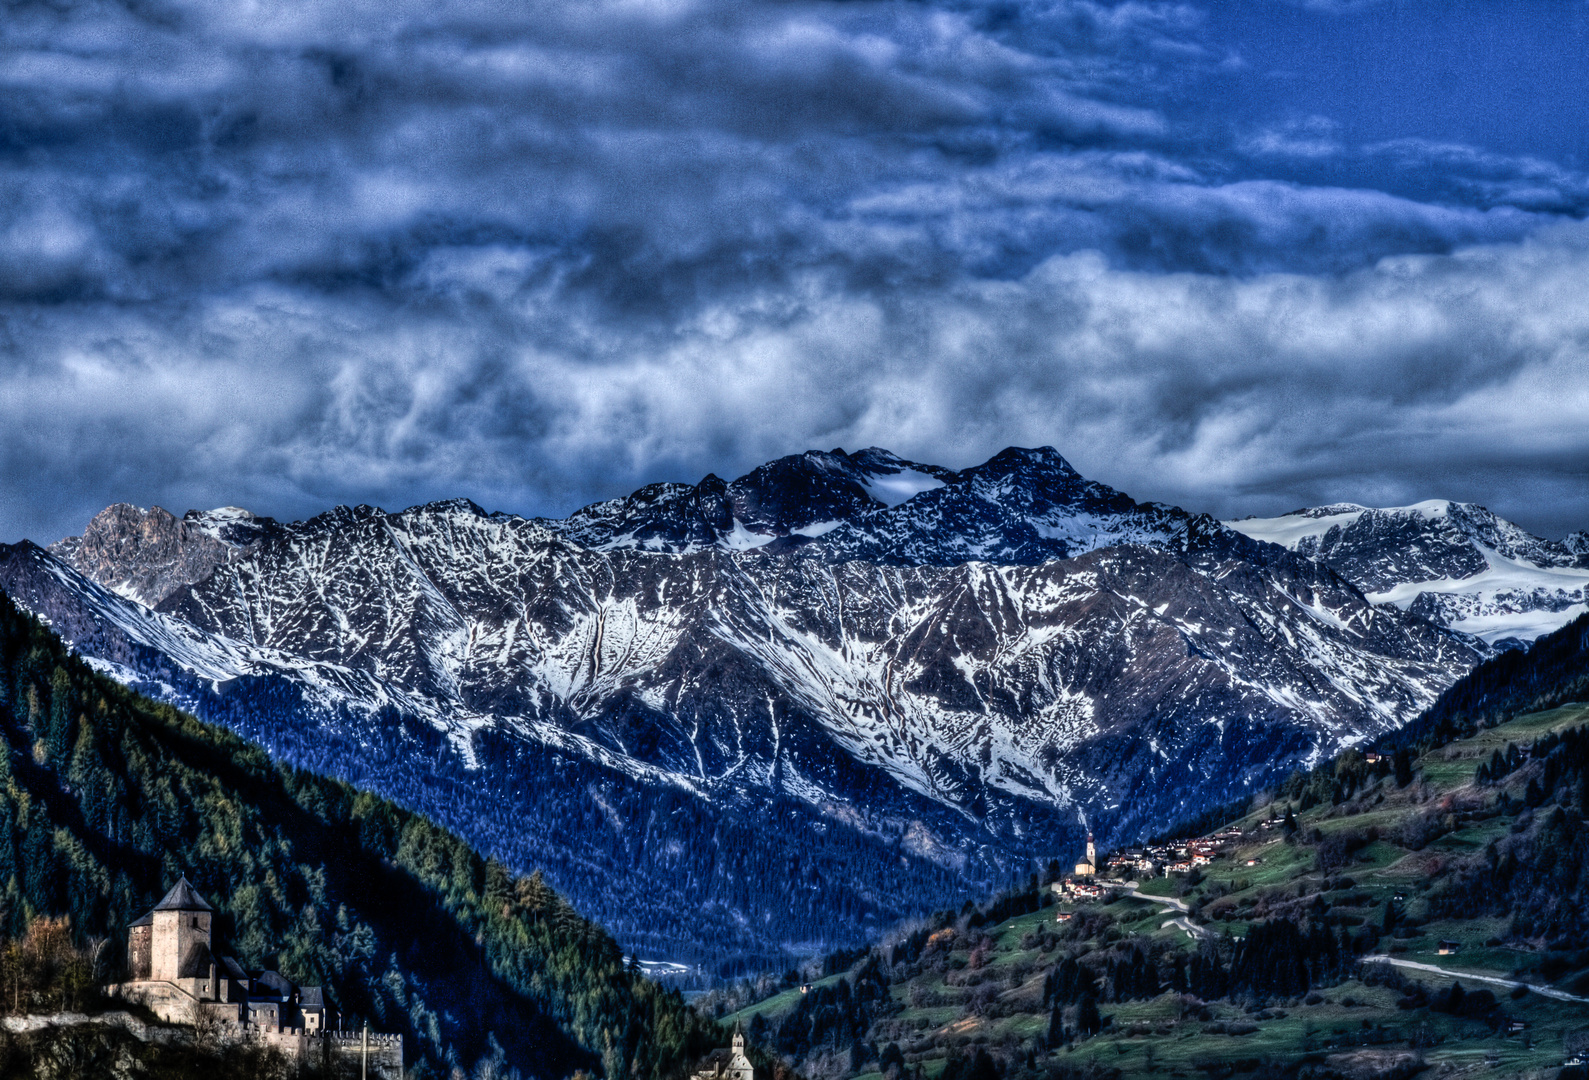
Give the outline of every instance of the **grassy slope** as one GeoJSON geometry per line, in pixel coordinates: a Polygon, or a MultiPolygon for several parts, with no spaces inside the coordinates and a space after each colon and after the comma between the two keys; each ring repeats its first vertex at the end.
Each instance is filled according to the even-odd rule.
{"type": "MultiPolygon", "coordinates": [[[[1499,789],[1472,789],[1476,767],[1509,742],[1521,746],[1554,730],[1589,723],[1589,706],[1575,705],[1524,716],[1434,750],[1418,760],[1419,781],[1401,791],[1389,776],[1340,808],[1326,803],[1297,815],[1304,836],[1378,827],[1382,838],[1362,849],[1330,880],[1318,870],[1314,845],[1285,843],[1278,831],[1257,829],[1269,808],[1236,820],[1250,830],[1250,840],[1205,869],[1205,880],[1184,899],[1204,907],[1204,922],[1218,932],[1244,936],[1255,907],[1322,894],[1335,914],[1362,921],[1377,920],[1387,900],[1399,894],[1411,919],[1421,922],[1428,893],[1451,857],[1477,850],[1510,829],[1514,814],[1469,823],[1414,852],[1398,844],[1397,832],[1408,819],[1470,796],[1494,802],[1499,789]]],[[[1207,1033],[1208,1021],[1181,1018],[1179,998],[1171,992],[1151,1001],[1103,1004],[1114,1028],[1047,1057],[1050,1063],[1077,1066],[1093,1062],[1127,1076],[1226,1075],[1262,1060],[1287,1061],[1333,1053],[1332,1039],[1384,1027],[1388,1047],[1434,1042],[1423,1051],[1430,1064],[1499,1062],[1487,1075],[1525,1075],[1561,1064],[1564,1031],[1589,1028],[1589,1005],[1558,1002],[1532,993],[1513,1001],[1504,988],[1491,986],[1507,1015],[1531,1024],[1525,1035],[1498,1036],[1476,1020],[1454,1018],[1427,1009],[1398,1010],[1399,991],[1352,980],[1322,991],[1319,1004],[1276,1003],[1284,1015],[1256,1021],[1240,1007],[1222,1001],[1211,1006],[1212,1019],[1252,1023],[1257,1030],[1241,1035],[1207,1033]]],[[[973,934],[958,932],[943,973],[922,972],[891,988],[900,1011],[875,1023],[869,1037],[878,1047],[895,1040],[930,1078],[941,1072],[947,1049],[979,1044],[1019,1054],[1042,1043],[1049,1019],[1041,1004],[1043,978],[1075,942],[1036,947],[1033,930],[1062,931],[1051,907],[981,929],[993,941],[979,974],[967,979],[973,934]],[[996,1005],[972,1005],[977,989],[970,982],[997,987],[996,1005]]],[[[1507,931],[1503,919],[1424,922],[1409,939],[1381,941],[1397,958],[1542,983],[1537,952],[1484,944],[1507,931]],[[1436,948],[1443,937],[1465,943],[1459,955],[1441,957],[1436,948]]],[[[1147,901],[1125,898],[1091,909],[1107,913],[1121,936],[1147,936],[1192,948],[1185,931],[1165,923],[1175,913],[1147,901]]],[[[798,1002],[799,991],[787,991],[726,1019],[747,1024],[757,1012],[774,1024],[798,1002]]],[[[1165,896],[1177,890],[1178,878],[1144,882],[1144,891],[1165,896]]],[[[1432,973],[1402,972],[1436,991],[1452,981],[1432,973]]],[[[1084,910],[1068,903],[1057,910],[1084,910]]]]}

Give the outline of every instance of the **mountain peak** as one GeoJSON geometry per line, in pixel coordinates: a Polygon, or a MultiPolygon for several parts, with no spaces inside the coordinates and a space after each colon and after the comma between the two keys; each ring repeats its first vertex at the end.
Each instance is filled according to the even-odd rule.
{"type": "Polygon", "coordinates": [[[81,536],[67,537],[49,546],[48,551],[118,594],[152,607],[184,585],[203,580],[262,535],[261,521],[248,511],[233,506],[210,511],[189,511],[180,519],[159,505],[146,509],[119,502],[94,515],[81,536]]]}
{"type": "Polygon", "coordinates": [[[1151,541],[1176,533],[1184,513],[1172,507],[1143,507],[1116,490],[1083,479],[1053,447],[1007,447],[982,464],[959,471],[906,459],[875,445],[852,454],[841,448],[813,450],[768,461],[712,493],[711,506],[702,505],[706,482],[693,488],[646,488],[630,496],[587,507],[563,521],[542,524],[577,544],[601,550],[624,547],[678,553],[710,548],[767,555],[792,554],[835,562],[867,559],[901,565],[948,565],[980,559],[1029,565],[1124,540],[1151,541]]]}
{"type": "Polygon", "coordinates": [[[413,509],[435,514],[445,514],[454,513],[472,517],[490,517],[491,515],[471,499],[460,497],[426,503],[413,509]]]}
{"type": "Polygon", "coordinates": [[[983,468],[1007,467],[1019,464],[1029,464],[1045,466],[1072,474],[1079,475],[1063,456],[1053,446],[1045,446],[1034,448],[1026,448],[1011,446],[999,452],[986,463],[983,468]]]}

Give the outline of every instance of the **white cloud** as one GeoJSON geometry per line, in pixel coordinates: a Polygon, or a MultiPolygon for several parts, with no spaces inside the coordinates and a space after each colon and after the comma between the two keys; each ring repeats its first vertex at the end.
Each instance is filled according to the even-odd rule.
{"type": "Polygon", "coordinates": [[[1045,5],[630,3],[183,3],[19,10],[0,27],[0,528],[50,540],[113,499],[305,514],[339,501],[407,502],[461,494],[504,509],[562,511],[650,480],[729,472],[812,446],[883,444],[904,454],[965,465],[1011,443],[1053,443],[1085,470],[1132,492],[1232,514],[1336,497],[1513,499],[1524,463],[1537,481],[1513,511],[1527,521],[1589,524],[1574,379],[1584,364],[1583,227],[1544,228],[1589,203],[1589,184],[1566,166],[1415,139],[1354,148],[1330,119],[1200,126],[1176,103],[1227,65],[1193,4],[1060,1],[1045,5]],[[1268,173],[1275,161],[1415,178],[1437,196],[1268,173]]]}
{"type": "MultiPolygon", "coordinates": [[[[131,480],[146,500],[253,503],[262,511],[293,512],[338,500],[468,495],[497,508],[559,510],[657,478],[692,479],[812,446],[880,444],[928,460],[964,465],[1010,444],[1055,444],[1084,471],[1135,493],[1231,514],[1375,492],[1395,502],[1433,495],[1477,499],[1518,514],[1500,476],[1509,463],[1568,481],[1589,453],[1589,229],[1579,226],[1526,242],[1397,260],[1339,278],[1278,274],[1244,278],[1114,271],[1095,255],[1055,257],[1017,281],[960,283],[906,297],[863,297],[813,273],[769,303],[753,297],[659,335],[570,322],[561,294],[508,306],[482,293],[473,325],[373,303],[349,308],[305,293],[266,292],[151,319],[145,315],[62,308],[45,321],[54,350],[0,382],[7,430],[32,430],[32,441],[9,440],[10,467],[65,474],[90,506],[127,495],[128,472],[99,473],[109,431],[123,461],[165,463],[159,475],[131,480]],[[584,344],[559,351],[547,323],[584,344]],[[97,327],[97,345],[83,348],[85,323],[97,327]]],[[[1564,528],[1589,508],[1581,491],[1546,526],[1564,528]]]]}

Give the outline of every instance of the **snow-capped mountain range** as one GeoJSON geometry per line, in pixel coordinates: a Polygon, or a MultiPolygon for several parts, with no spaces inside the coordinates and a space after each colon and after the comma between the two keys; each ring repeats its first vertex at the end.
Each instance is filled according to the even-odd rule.
{"type": "Polygon", "coordinates": [[[1299,510],[1277,518],[1232,520],[1224,524],[1251,537],[1275,543],[1324,564],[1354,583],[1374,604],[1391,604],[1495,645],[1522,644],[1558,628],[1589,609],[1589,532],[1576,532],[1562,541],[1542,540],[1478,505],[1433,500],[1406,507],[1370,508],[1348,503],[1299,510]]]}
{"type": "Polygon", "coordinates": [[[545,527],[584,547],[603,551],[627,548],[684,554],[710,547],[731,551],[796,552],[828,562],[862,561],[891,565],[954,565],[974,560],[1006,565],[1031,565],[1121,543],[1170,544],[1184,534],[1189,515],[1175,507],[1137,503],[1121,492],[1083,478],[1054,451],[1009,449],[981,465],[958,472],[905,460],[873,447],[853,455],[816,451],[771,462],[728,484],[711,475],[697,485],[653,484],[627,497],[593,505],[562,521],[540,521],[545,527]]]}
{"type": "Polygon", "coordinates": [[[1233,523],[1146,503],[1080,477],[1054,450],[1008,450],[966,471],[907,461],[881,450],[814,452],[774,461],[736,480],[654,485],[556,521],[489,513],[461,500],[390,513],[361,505],[286,524],[232,508],[184,515],[112,506],[78,538],[0,549],[0,586],[117,677],[235,727],[294,763],[347,776],[426,811],[519,868],[546,867],[555,884],[637,950],[683,959],[774,953],[862,936],[873,923],[932,906],[1034,858],[1071,857],[1084,825],[1112,839],[1205,807],[1410,719],[1488,651],[1486,645],[1380,593],[1462,567],[1382,549],[1336,566],[1320,546],[1378,512],[1318,526],[1233,523]]]}

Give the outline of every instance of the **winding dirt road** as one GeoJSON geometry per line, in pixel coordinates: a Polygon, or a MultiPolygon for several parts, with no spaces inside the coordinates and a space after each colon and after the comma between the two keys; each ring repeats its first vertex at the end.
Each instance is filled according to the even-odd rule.
{"type": "Polygon", "coordinates": [[[1589,998],[1580,997],[1550,987],[1467,971],[1456,971],[1429,964],[1402,959],[1383,954],[1364,957],[1363,963],[1385,963],[1402,968],[1431,972],[1456,979],[1488,983],[1511,988],[1521,987],[1547,998],[1576,1003],[1589,1003],[1589,998]]]}

